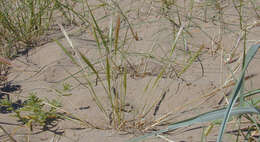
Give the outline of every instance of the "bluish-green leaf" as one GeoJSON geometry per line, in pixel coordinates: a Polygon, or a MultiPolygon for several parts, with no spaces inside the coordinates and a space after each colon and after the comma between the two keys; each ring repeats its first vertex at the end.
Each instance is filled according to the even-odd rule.
{"type": "MultiPolygon", "coordinates": [[[[169,126],[167,127],[169,128],[165,129],[155,132],[151,133],[135,138],[132,139],[127,142],[136,142],[144,139],[148,137],[155,136],[163,133],[166,132],[177,129],[178,128],[189,126],[193,124],[207,122],[223,118],[225,114],[226,110],[227,109],[221,109],[217,110],[205,113],[202,114],[192,118],[179,122],[176,123],[169,126]]],[[[239,108],[235,108],[231,110],[230,116],[240,115],[243,114],[252,113],[256,113],[260,114],[259,110],[255,109],[257,108],[249,107],[241,107],[239,108]]]]}
{"type": "Polygon", "coordinates": [[[244,65],[241,73],[239,78],[231,95],[231,97],[229,103],[229,104],[225,113],[224,121],[222,122],[220,130],[218,136],[217,142],[221,142],[222,137],[226,126],[226,124],[230,116],[230,114],[231,110],[237,99],[239,95],[238,95],[242,86],[246,69],[260,47],[260,44],[256,44],[258,45],[253,45],[248,51],[246,55],[244,65]]]}

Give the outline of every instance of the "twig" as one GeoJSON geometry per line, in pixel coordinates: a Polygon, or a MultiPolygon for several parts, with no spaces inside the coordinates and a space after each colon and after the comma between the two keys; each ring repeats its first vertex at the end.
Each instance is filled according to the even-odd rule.
{"type": "Polygon", "coordinates": [[[9,138],[12,142],[18,142],[4,129],[0,124],[0,127],[3,131],[9,138]]]}
{"type": "Polygon", "coordinates": [[[162,139],[167,141],[170,142],[176,142],[174,141],[173,141],[163,136],[158,134],[157,137],[162,138],[162,139]]]}

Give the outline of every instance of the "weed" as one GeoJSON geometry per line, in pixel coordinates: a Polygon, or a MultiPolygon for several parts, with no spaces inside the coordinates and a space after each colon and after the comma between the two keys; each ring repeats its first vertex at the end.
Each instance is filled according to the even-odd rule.
{"type": "Polygon", "coordinates": [[[8,111],[12,111],[16,113],[15,114],[14,117],[18,118],[18,120],[30,128],[31,132],[33,130],[33,126],[37,126],[38,125],[43,127],[44,129],[55,126],[55,122],[59,119],[63,119],[65,115],[63,115],[56,110],[61,107],[61,104],[55,100],[44,102],[42,99],[38,98],[35,94],[31,93],[29,97],[22,103],[22,107],[21,107],[17,109],[13,107],[12,103],[8,100],[1,100],[1,106],[6,107],[8,111]]]}

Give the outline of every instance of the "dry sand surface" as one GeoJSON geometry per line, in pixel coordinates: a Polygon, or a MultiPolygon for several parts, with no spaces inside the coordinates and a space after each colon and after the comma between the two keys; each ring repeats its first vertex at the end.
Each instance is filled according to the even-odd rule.
{"type": "MultiPolygon", "coordinates": [[[[49,130],[43,131],[36,127],[33,132],[18,123],[15,118],[10,117],[10,113],[0,113],[0,124],[7,123],[3,126],[20,142],[25,142],[27,141],[36,142],[40,141],[47,142],[57,141],[62,142],[118,142],[129,140],[129,139],[143,134],[141,130],[131,129],[124,131],[119,131],[112,129],[104,114],[100,112],[88,91],[89,90],[73,78],[66,78],[80,70],[69,58],[55,42],[50,42],[40,47],[37,47],[29,51],[27,55],[21,56],[12,61],[13,67],[10,71],[8,79],[12,85],[20,85],[21,89],[16,92],[11,92],[19,96],[11,96],[12,100],[20,99],[24,99],[29,93],[34,92],[41,98],[56,99],[62,103],[64,110],[105,130],[88,128],[70,120],[60,120],[57,126],[49,130]],[[73,94],[69,96],[60,96],[54,89],[62,89],[64,83],[68,83],[72,85],[72,89],[67,92],[73,94]]],[[[153,110],[143,120],[148,121],[155,120],[168,113],[171,113],[171,123],[176,122],[219,107],[217,103],[223,95],[231,90],[232,86],[217,92],[211,97],[207,96],[212,91],[222,85],[230,74],[229,69],[239,62],[228,64],[221,64],[221,50],[211,55],[212,42],[197,30],[193,32],[195,45],[205,46],[200,57],[201,61],[195,61],[191,66],[179,79],[166,73],[155,88],[151,88],[146,92],[143,91],[149,81],[154,81],[160,72],[163,63],[153,60],[145,60],[147,66],[146,75],[140,74],[132,74],[129,70],[128,78],[126,102],[130,106],[131,112],[125,112],[126,119],[134,119],[144,104],[152,105],[153,101],[166,90],[166,97],[162,103],[156,116],[153,116],[153,110]],[[204,75],[202,72],[201,63],[203,65],[204,75]]],[[[129,51],[143,53],[151,52],[154,56],[159,57],[164,55],[166,51],[162,48],[170,47],[172,42],[167,39],[167,32],[157,36],[158,48],[151,49],[154,45],[156,31],[161,28],[161,23],[149,23],[134,28],[142,39],[131,44],[129,51]]],[[[96,43],[90,33],[86,31],[77,36],[70,36],[74,46],[87,56],[93,62],[98,61],[98,52],[96,43]]],[[[203,126],[207,126],[207,124],[201,124],[183,128],[164,135],[175,142],[195,142],[200,141],[203,126]]],[[[255,59],[252,62],[248,70],[247,75],[256,75],[246,81],[248,91],[260,87],[260,79],[259,74],[260,66],[260,52],[258,52],[255,59]]],[[[98,96],[102,98],[102,102],[106,107],[106,111],[110,112],[109,101],[106,94],[100,84],[94,87],[98,96]]],[[[140,58],[131,57],[129,60],[135,68],[142,68],[144,61],[140,58]]],[[[224,47],[233,46],[233,41],[231,44],[232,37],[225,37],[222,42],[224,47]]],[[[210,33],[218,33],[209,23],[204,23],[203,28],[210,33]]],[[[180,62],[186,59],[182,51],[176,51],[176,60],[180,62]]],[[[209,137],[208,141],[215,141],[217,136],[217,128],[215,128],[209,137]]],[[[167,68],[168,71],[175,70],[181,70],[183,66],[177,64],[167,68]]],[[[149,142],[162,142],[166,140],[159,138],[154,138],[143,140],[149,142]]],[[[58,40],[68,49],[73,52],[70,47],[65,38],[58,40]]],[[[8,137],[0,130],[0,141],[8,141],[8,137]]],[[[260,34],[255,31],[254,35],[248,35],[253,40],[259,40],[260,34]]],[[[74,76],[84,83],[83,75],[79,73],[74,76]]],[[[100,73],[105,72],[97,63],[100,73]]],[[[233,140],[229,136],[224,138],[228,141],[233,140]]],[[[157,128],[164,128],[167,126],[158,126],[157,128]]],[[[255,42],[249,42],[248,45],[252,45],[255,42]]],[[[259,27],[253,30],[260,31],[259,27]]],[[[96,78],[91,78],[93,82],[96,78]]],[[[197,51],[198,47],[193,50],[197,51]]],[[[105,78],[105,75],[100,78],[105,78]]]]}

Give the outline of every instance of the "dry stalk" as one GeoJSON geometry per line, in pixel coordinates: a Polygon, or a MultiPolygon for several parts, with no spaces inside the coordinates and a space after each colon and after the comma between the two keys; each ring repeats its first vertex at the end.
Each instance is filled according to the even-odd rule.
{"type": "Polygon", "coordinates": [[[9,137],[10,141],[14,142],[18,142],[4,129],[0,124],[0,130],[1,128],[3,132],[9,137]]]}

